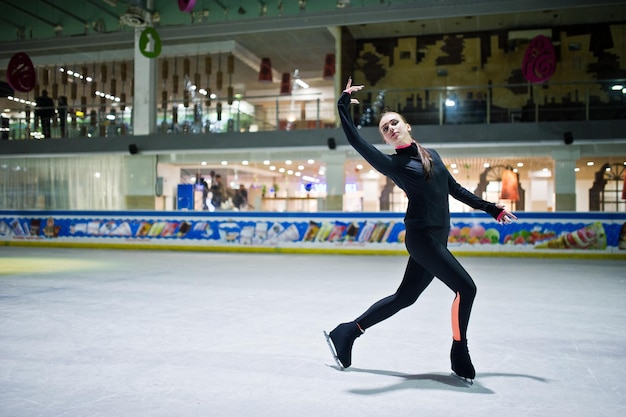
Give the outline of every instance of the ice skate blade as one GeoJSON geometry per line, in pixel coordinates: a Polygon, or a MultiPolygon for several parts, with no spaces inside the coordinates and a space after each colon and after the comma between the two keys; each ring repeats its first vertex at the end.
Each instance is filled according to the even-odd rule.
{"type": "Polygon", "coordinates": [[[345,368],[339,360],[333,344],[329,334],[325,331],[323,331],[325,337],[328,345],[330,349],[332,355],[340,370],[344,372],[345,368]]]}
{"type": "Polygon", "coordinates": [[[452,371],[451,375],[468,385],[473,385],[473,379],[468,379],[470,378],[463,377],[453,372],[452,371]]]}

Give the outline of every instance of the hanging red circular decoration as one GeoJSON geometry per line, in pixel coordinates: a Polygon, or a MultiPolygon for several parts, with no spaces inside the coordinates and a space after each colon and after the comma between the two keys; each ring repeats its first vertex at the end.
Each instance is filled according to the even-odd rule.
{"type": "Polygon", "coordinates": [[[549,80],[555,72],[556,66],[556,57],[554,48],[549,38],[543,35],[539,35],[532,39],[525,52],[522,67],[522,71],[525,78],[532,83],[541,83],[549,80]]]}
{"type": "Polygon", "coordinates": [[[178,2],[179,10],[183,12],[191,12],[195,6],[196,0],[178,0],[178,2]]]}
{"type": "Polygon", "coordinates": [[[27,54],[23,52],[14,54],[9,62],[7,69],[7,80],[10,86],[15,90],[21,92],[29,92],[35,87],[36,81],[36,73],[35,68],[31,60],[27,54]]]}

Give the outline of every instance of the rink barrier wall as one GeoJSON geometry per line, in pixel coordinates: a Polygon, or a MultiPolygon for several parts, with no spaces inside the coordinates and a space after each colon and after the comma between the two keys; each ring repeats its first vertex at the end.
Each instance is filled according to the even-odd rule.
{"type": "MultiPolygon", "coordinates": [[[[57,211],[31,210],[0,210],[0,245],[75,248],[200,251],[257,253],[369,255],[405,255],[403,213],[355,213],[339,212],[305,213],[157,211],[57,211]]],[[[518,212],[519,221],[506,225],[499,224],[489,216],[481,212],[473,213],[452,213],[448,247],[456,255],[482,256],[564,257],[626,259],[626,213],[572,212],[556,213],[518,212]]]]}

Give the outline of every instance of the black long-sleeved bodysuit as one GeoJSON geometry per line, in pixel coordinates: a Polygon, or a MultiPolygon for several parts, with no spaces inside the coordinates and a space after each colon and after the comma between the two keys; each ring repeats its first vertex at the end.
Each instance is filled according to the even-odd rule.
{"type": "Polygon", "coordinates": [[[456,295],[452,313],[453,336],[455,340],[466,340],[466,334],[472,306],[476,293],[476,286],[469,275],[447,248],[447,240],[450,227],[449,195],[473,208],[482,210],[496,218],[503,210],[495,205],[479,198],[456,182],[447,170],[440,157],[434,150],[428,149],[432,158],[432,168],[430,178],[426,179],[415,142],[409,147],[396,150],[396,154],[388,155],[381,152],[361,137],[349,114],[350,95],[344,92],[337,103],[343,129],[350,144],[377,170],[390,178],[407,194],[408,206],[404,220],[406,229],[405,245],[410,255],[403,279],[396,293],[377,302],[355,321],[364,330],[386,319],[400,310],[413,304],[435,276],[447,285],[456,295]]]}

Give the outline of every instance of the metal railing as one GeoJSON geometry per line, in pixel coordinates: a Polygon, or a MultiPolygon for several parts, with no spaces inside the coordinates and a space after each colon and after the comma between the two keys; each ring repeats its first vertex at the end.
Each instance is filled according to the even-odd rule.
{"type": "MultiPolygon", "coordinates": [[[[477,124],[605,120],[626,119],[626,79],[616,79],[590,82],[584,81],[563,83],[454,86],[407,89],[364,90],[359,97],[361,104],[353,107],[355,123],[364,126],[376,125],[381,111],[390,110],[402,113],[410,124],[442,125],[447,124],[477,124]]],[[[245,132],[334,128],[337,124],[335,98],[323,100],[318,97],[303,99],[293,96],[268,96],[264,97],[242,97],[230,104],[213,101],[193,100],[187,103],[174,102],[158,103],[156,132],[174,134],[217,134],[227,132],[245,132]]],[[[73,137],[109,137],[133,135],[133,113],[131,104],[115,103],[105,106],[94,98],[91,104],[69,103],[67,110],[55,108],[55,116],[51,119],[50,138],[73,137]]],[[[15,140],[45,137],[41,121],[35,117],[35,107],[15,104],[2,112],[1,138],[15,140]]]]}

